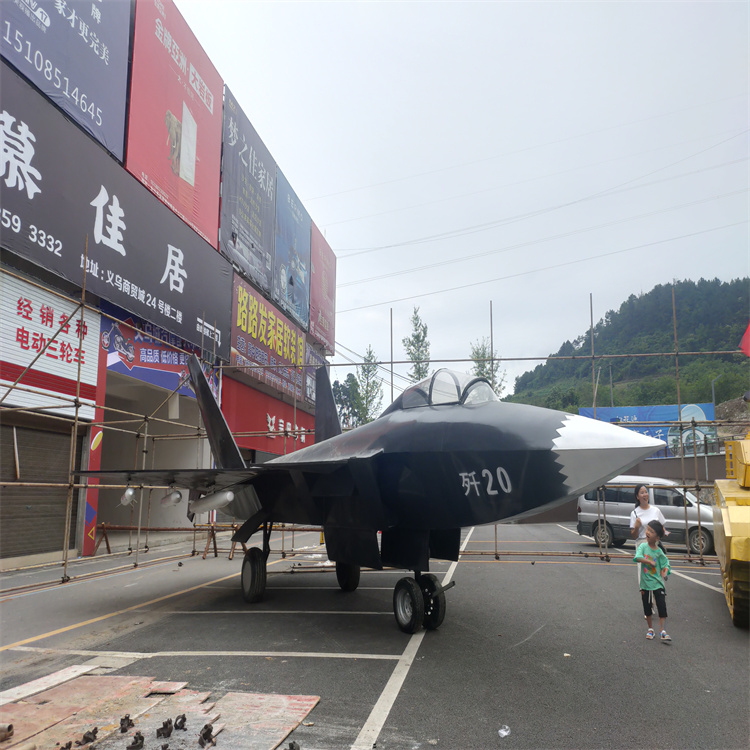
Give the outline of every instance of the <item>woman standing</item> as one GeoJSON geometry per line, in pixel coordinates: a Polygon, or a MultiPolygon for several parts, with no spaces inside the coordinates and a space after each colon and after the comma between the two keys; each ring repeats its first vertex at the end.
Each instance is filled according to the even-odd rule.
{"type": "MultiPolygon", "coordinates": [[[[665,518],[659,508],[649,504],[649,491],[647,486],[640,484],[635,487],[634,493],[635,503],[635,507],[630,516],[630,522],[631,538],[637,540],[637,545],[645,540],[646,535],[645,530],[649,522],[653,520],[658,520],[664,527],[666,524],[665,518]]],[[[665,530],[665,535],[668,536],[669,532],[665,530]]]]}

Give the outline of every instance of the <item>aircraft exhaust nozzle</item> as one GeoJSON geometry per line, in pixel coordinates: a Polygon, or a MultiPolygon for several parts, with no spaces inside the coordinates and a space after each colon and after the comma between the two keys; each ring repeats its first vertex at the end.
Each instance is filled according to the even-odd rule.
{"type": "Polygon", "coordinates": [[[225,490],[205,496],[189,504],[189,512],[195,514],[202,513],[223,508],[235,499],[235,495],[233,491],[225,490]]]}

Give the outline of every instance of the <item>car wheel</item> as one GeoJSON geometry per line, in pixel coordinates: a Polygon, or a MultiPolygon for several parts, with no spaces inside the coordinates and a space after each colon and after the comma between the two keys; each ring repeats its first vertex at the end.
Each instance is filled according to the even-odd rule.
{"type": "Polygon", "coordinates": [[[705,529],[694,528],[689,532],[688,539],[689,550],[693,554],[699,555],[701,552],[701,545],[703,554],[710,554],[713,550],[713,541],[710,533],[705,529]]]}
{"type": "Polygon", "coordinates": [[[603,547],[613,547],[613,534],[610,526],[601,522],[597,522],[594,526],[593,531],[593,535],[595,542],[603,547]]]}

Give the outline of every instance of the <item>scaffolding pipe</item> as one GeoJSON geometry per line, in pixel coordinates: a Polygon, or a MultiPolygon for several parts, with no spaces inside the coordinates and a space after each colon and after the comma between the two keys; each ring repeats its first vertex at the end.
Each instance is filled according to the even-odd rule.
{"type": "MultiPolygon", "coordinates": [[[[86,290],[86,272],[88,245],[88,235],[86,235],[84,247],[84,267],[81,294],[81,302],[77,310],[80,310],[78,337],[78,355],[74,418],[71,433],[71,438],[69,472],[69,484],[66,501],[65,525],[63,551],[63,582],[68,580],[67,571],[69,552],[69,541],[71,525],[73,490],[73,480],[76,467],[77,440],[79,416],[83,342],[85,331],[84,307],[86,290]]],[[[56,335],[63,329],[64,325],[57,330],[56,335]]]]}

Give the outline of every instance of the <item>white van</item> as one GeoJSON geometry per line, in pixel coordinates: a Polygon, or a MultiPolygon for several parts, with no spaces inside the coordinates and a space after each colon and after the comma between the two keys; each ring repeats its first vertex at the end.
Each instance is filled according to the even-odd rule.
{"type": "Polygon", "coordinates": [[[665,545],[686,544],[686,509],[687,513],[687,543],[692,554],[699,554],[702,546],[703,554],[710,554],[714,551],[713,532],[713,516],[711,506],[704,502],[699,503],[694,494],[677,487],[675,482],[661,478],[630,475],[621,475],[610,480],[601,493],[602,504],[597,502],[598,490],[593,490],[579,497],[577,530],[579,534],[592,537],[603,546],[621,547],[630,539],[630,515],[635,506],[634,485],[643,484],[649,487],[650,503],[659,508],[665,518],[669,536],[661,540],[665,545]],[[698,523],[700,513],[700,532],[698,523]]]}

